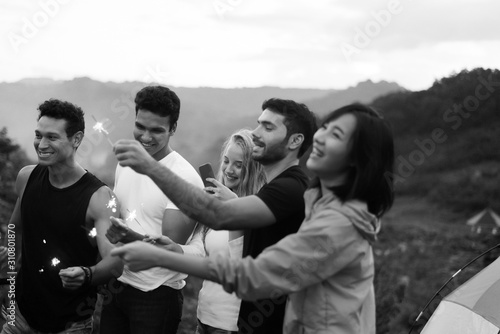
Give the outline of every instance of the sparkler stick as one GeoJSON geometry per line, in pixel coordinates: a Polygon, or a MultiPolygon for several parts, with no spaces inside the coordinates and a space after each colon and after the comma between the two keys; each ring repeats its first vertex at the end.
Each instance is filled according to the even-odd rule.
{"type": "Polygon", "coordinates": [[[127,218],[126,217],[126,221],[130,221],[135,220],[139,226],[144,229],[143,227],[137,219],[136,216],[136,210],[134,210],[131,212],[128,208],[127,211],[129,214],[127,218]]]}
{"type": "Polygon", "coordinates": [[[104,135],[111,147],[115,146],[114,145],[111,141],[108,135],[109,135],[109,133],[104,127],[102,122],[98,122],[96,118],[92,115],[92,117],[96,123],[93,127],[94,130],[99,132],[100,133],[104,133],[104,135]]]}

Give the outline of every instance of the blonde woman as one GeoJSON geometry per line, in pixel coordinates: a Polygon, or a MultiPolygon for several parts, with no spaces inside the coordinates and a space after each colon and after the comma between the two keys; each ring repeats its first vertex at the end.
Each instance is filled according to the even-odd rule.
{"type": "MultiPolygon", "coordinates": [[[[241,129],[232,134],[225,142],[222,147],[220,159],[220,165],[217,175],[217,180],[208,178],[216,186],[204,188],[205,190],[221,200],[228,200],[232,198],[253,195],[266,183],[265,175],[261,164],[252,159],[253,142],[250,129],[241,129]]],[[[225,292],[220,284],[205,279],[199,293],[197,313],[198,322],[196,334],[212,334],[237,333],[237,322],[241,301],[236,295],[225,292]]],[[[215,230],[199,225],[201,232],[194,235],[202,238],[206,256],[220,255],[235,258],[241,258],[243,249],[243,231],[215,230]]],[[[168,249],[183,253],[188,249],[197,246],[182,246],[182,252],[180,246],[175,244],[168,237],[149,238],[145,241],[155,240],[156,244],[165,245],[168,249]]]]}

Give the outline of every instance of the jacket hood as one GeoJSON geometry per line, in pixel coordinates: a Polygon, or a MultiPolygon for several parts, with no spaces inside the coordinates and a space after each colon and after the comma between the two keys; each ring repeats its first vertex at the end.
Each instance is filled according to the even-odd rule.
{"type": "Polygon", "coordinates": [[[349,218],[349,219],[362,236],[366,239],[371,243],[377,240],[377,235],[379,232],[381,227],[381,223],[379,219],[368,211],[366,203],[356,200],[351,200],[344,203],[339,208],[342,213],[349,218]]]}
{"type": "MultiPolygon", "coordinates": [[[[381,220],[368,211],[367,204],[364,202],[357,200],[350,200],[340,204],[334,208],[349,219],[354,226],[365,239],[372,243],[377,240],[377,234],[379,233],[381,226],[381,220]]],[[[315,202],[316,200],[325,201],[340,201],[331,191],[320,199],[318,199],[322,196],[320,188],[318,187],[308,189],[309,196],[306,195],[306,203],[309,201],[315,202]]]]}

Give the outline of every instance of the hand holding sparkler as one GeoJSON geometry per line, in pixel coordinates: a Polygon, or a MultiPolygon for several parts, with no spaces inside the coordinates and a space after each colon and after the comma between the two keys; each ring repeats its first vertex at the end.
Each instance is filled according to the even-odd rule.
{"type": "Polygon", "coordinates": [[[139,141],[135,140],[131,140],[121,139],[116,142],[114,146],[114,152],[119,163],[122,166],[131,168],[138,173],[145,174],[159,164],[146,150],[139,141]]]}
{"type": "Polygon", "coordinates": [[[84,270],[80,267],[71,267],[62,269],[58,272],[61,279],[63,287],[71,290],[75,290],[79,288],[84,284],[85,280],[85,274],[84,270]]]}
{"type": "Polygon", "coordinates": [[[106,236],[111,243],[116,244],[117,242],[128,243],[133,241],[142,240],[144,239],[144,235],[142,235],[134,231],[127,226],[121,218],[110,217],[111,225],[107,231],[106,236]]]}

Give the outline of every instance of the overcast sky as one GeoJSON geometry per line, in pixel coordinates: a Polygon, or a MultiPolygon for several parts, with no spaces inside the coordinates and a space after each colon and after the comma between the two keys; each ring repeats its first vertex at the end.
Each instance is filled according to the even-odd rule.
{"type": "Polygon", "coordinates": [[[154,81],[174,86],[253,87],[268,85],[284,87],[342,89],[368,79],[394,81],[411,90],[426,89],[437,79],[466,68],[500,68],[500,1],[490,0],[338,0],[144,0],[140,1],[96,0],[0,0],[0,82],[10,82],[29,77],[47,77],[57,79],[71,79],[78,76],[87,76],[97,80],[118,82],[127,80],[154,81]]]}

